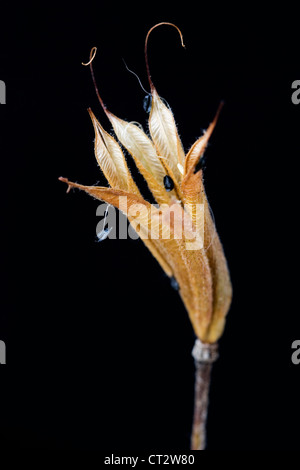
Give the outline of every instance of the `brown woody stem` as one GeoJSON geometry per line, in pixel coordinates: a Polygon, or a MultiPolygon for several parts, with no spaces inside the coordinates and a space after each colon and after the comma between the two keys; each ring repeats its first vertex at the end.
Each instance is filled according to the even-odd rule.
{"type": "Polygon", "coordinates": [[[206,446],[206,425],[209,397],[209,392],[211,371],[213,362],[217,359],[218,355],[217,348],[217,343],[213,344],[203,343],[197,338],[192,352],[195,362],[195,384],[194,407],[193,425],[191,443],[191,450],[204,450],[206,446]]]}

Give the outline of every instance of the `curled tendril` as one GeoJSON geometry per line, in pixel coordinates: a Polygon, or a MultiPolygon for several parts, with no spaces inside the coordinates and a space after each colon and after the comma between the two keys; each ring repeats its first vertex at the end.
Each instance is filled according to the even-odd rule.
{"type": "Polygon", "coordinates": [[[145,48],[144,50],[146,67],[148,79],[151,89],[155,88],[154,87],[151,77],[148,59],[148,50],[147,52],[148,46],[148,41],[150,34],[153,30],[159,26],[164,25],[168,25],[174,27],[178,32],[180,36],[181,42],[182,47],[186,48],[185,47],[183,40],[183,36],[180,29],[174,24],[172,23],[166,22],[162,22],[155,25],[148,31],[145,42],[145,48]]]}
{"type": "Polygon", "coordinates": [[[97,47],[93,47],[90,52],[90,58],[88,62],[87,63],[83,63],[82,61],[82,65],[87,66],[91,64],[95,57],[97,51],[97,47]]]}
{"type": "MultiPolygon", "coordinates": [[[[145,47],[144,51],[145,57],[145,61],[148,79],[151,90],[153,90],[154,86],[151,77],[148,59],[148,42],[150,34],[154,29],[162,25],[168,25],[173,27],[179,32],[182,47],[186,48],[183,40],[183,36],[179,27],[172,23],[168,22],[162,22],[153,26],[148,32],[145,41],[145,47]]],[[[90,52],[90,57],[88,63],[82,63],[82,65],[87,66],[89,65],[94,86],[98,99],[105,112],[107,109],[100,95],[96,82],[94,74],[93,67],[92,63],[95,57],[97,51],[97,47],[93,47],[90,52]]],[[[129,70],[126,64],[125,64],[127,69],[129,70]]]]}
{"type": "Polygon", "coordinates": [[[100,103],[104,110],[106,110],[106,107],[100,95],[95,78],[94,74],[93,67],[92,63],[95,57],[97,51],[97,47],[93,47],[90,52],[90,58],[88,62],[86,63],[82,63],[82,65],[87,66],[89,65],[94,86],[96,93],[97,96],[100,103]]]}

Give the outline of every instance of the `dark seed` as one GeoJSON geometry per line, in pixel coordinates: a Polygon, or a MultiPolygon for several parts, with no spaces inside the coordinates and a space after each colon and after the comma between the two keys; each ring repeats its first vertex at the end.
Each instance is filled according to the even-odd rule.
{"type": "Polygon", "coordinates": [[[198,162],[195,167],[194,173],[196,173],[204,168],[206,163],[206,159],[205,155],[203,156],[202,157],[198,162]]]}
{"type": "Polygon", "coordinates": [[[172,288],[177,291],[179,290],[179,285],[176,279],[174,278],[176,277],[171,277],[170,282],[172,288]]]}
{"type": "Polygon", "coordinates": [[[171,191],[174,187],[174,183],[171,177],[167,175],[165,175],[163,182],[164,182],[164,186],[166,190],[167,191],[171,191]]]}
{"type": "Polygon", "coordinates": [[[143,108],[145,111],[145,112],[149,113],[151,111],[152,101],[152,96],[149,94],[145,96],[143,102],[143,108]]]}

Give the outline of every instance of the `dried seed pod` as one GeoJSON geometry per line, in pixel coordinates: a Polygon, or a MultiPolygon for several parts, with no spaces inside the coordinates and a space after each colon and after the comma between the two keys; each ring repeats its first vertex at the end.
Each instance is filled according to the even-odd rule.
{"type": "Polygon", "coordinates": [[[161,23],[151,28],[146,37],[145,48],[146,65],[151,92],[143,104],[149,114],[149,127],[151,139],[138,127],[117,117],[108,110],[102,100],[95,82],[92,64],[95,54],[95,48],[92,49],[89,63],[98,98],[119,140],[133,158],[138,169],[145,179],[154,197],[160,206],[158,208],[145,201],[132,178],[123,153],[117,141],[104,130],[91,111],[89,111],[95,131],[95,153],[98,163],[112,188],[87,186],[71,182],[65,178],[59,178],[68,184],[68,188],[75,187],[84,190],[93,197],[112,205],[123,211],[135,228],[139,227],[138,234],[169,277],[178,290],[187,310],[196,335],[204,343],[215,343],[222,334],[226,317],[231,301],[232,291],[229,273],[224,253],[211,216],[203,184],[202,171],[204,159],[203,155],[216,124],[223,102],[219,107],[217,114],[205,133],[193,145],[186,156],[179,136],[172,111],[166,106],[154,87],[150,74],[147,51],[149,35],[153,29],[162,24],[170,25],[178,30],[183,45],[182,35],[178,27],[170,23],[161,23]],[[137,204],[140,209],[138,215],[132,216],[131,208],[137,204]],[[126,208],[122,207],[120,196],[128,198],[126,208]],[[201,212],[195,210],[199,205],[205,209],[201,212]]]}

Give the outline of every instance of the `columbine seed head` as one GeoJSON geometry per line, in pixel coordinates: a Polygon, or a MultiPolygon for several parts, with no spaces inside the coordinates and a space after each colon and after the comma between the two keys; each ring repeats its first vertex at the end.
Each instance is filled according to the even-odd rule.
{"type": "MultiPolygon", "coordinates": [[[[225,256],[211,216],[203,184],[203,155],[218,118],[222,102],[214,119],[206,131],[192,146],[186,155],[181,142],[172,112],[160,98],[150,76],[147,49],[149,35],[154,28],[162,24],[171,25],[178,30],[183,46],[183,39],[180,29],[171,23],[160,23],[149,30],[145,43],[145,60],[151,92],[147,101],[147,108],[150,108],[149,123],[150,139],[141,128],[114,115],[105,107],[95,83],[97,96],[105,112],[113,127],[117,139],[105,131],[90,109],[89,113],[95,130],[95,155],[99,165],[111,187],[86,186],[71,182],[65,178],[59,178],[68,184],[68,188],[75,187],[82,189],[95,198],[112,205],[124,212],[142,240],[166,273],[178,287],[180,295],[187,310],[195,332],[202,342],[215,343],[223,332],[226,316],[231,302],[232,290],[225,256]],[[131,175],[122,150],[117,140],[127,149],[138,169],[147,182],[149,188],[159,206],[154,206],[143,198],[131,175]],[[200,205],[204,210],[196,210],[200,205]]],[[[95,84],[92,63],[96,51],[95,47],[91,52],[89,64],[95,84]]]]}

